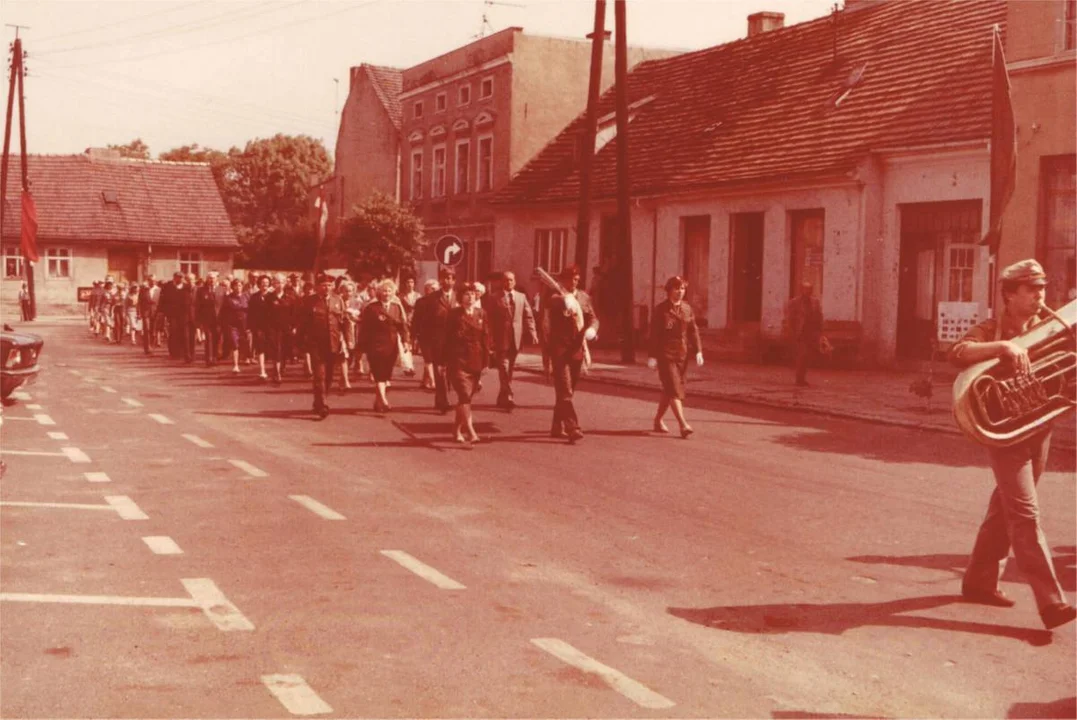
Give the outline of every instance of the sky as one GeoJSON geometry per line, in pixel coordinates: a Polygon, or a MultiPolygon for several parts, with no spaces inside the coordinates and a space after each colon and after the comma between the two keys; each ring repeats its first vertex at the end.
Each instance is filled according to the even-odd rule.
{"type": "MultiPolygon", "coordinates": [[[[188,143],[223,150],[278,133],[303,134],[322,139],[331,155],[351,68],[364,62],[403,68],[425,61],[497,30],[516,25],[533,34],[582,38],[593,28],[594,2],[587,0],[65,0],[0,0],[3,23],[27,26],[20,33],[27,56],[25,85],[28,152],[36,154],[75,153],[141,138],[154,155],[188,143]]],[[[836,0],[630,0],[626,8],[629,44],[685,50],[709,47],[746,36],[748,14],[765,10],[785,13],[787,26],[826,15],[836,0]]],[[[607,29],[613,29],[613,0],[608,5],[607,29]]],[[[12,151],[18,147],[18,133],[13,131],[12,151]]],[[[15,29],[3,27],[10,42],[15,29]]],[[[6,106],[8,82],[1,84],[6,106]]]]}

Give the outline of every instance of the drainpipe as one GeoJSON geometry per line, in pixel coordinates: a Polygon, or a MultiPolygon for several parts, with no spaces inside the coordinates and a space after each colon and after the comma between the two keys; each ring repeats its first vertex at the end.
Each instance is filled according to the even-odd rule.
{"type": "Polygon", "coordinates": [[[653,206],[653,221],[652,228],[653,232],[652,239],[652,257],[651,294],[650,311],[648,316],[649,324],[653,321],[654,308],[656,304],[657,257],[658,229],[658,208],[657,203],[653,206]]]}

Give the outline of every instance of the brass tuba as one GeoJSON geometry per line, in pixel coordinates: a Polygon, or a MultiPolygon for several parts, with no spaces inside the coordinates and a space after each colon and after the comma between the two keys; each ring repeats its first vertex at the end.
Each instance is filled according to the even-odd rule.
{"type": "Polygon", "coordinates": [[[1029,373],[1017,373],[1009,364],[996,359],[981,362],[969,367],[958,376],[953,387],[953,412],[958,425],[969,438],[988,446],[1003,447],[1015,444],[1043,429],[1052,420],[1077,406],[1077,299],[1056,312],[1044,307],[1050,317],[1011,340],[1028,350],[1031,368],[1029,373]]]}

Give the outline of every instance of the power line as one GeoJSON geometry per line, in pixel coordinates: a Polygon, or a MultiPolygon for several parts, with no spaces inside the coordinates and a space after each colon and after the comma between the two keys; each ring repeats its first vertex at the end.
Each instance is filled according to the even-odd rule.
{"type": "Polygon", "coordinates": [[[186,3],[182,5],[169,8],[161,9],[135,16],[123,18],[117,21],[87,28],[34,39],[36,43],[47,42],[60,38],[63,38],[95,31],[106,29],[131,22],[157,16],[170,14],[186,8],[207,3],[210,0],[196,0],[198,1],[186,3]]]}

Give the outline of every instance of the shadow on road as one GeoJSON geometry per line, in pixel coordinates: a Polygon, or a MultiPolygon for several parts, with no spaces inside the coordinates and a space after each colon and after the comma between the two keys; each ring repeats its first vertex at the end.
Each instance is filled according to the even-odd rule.
{"type": "MultiPolygon", "coordinates": [[[[931,554],[904,556],[866,555],[847,557],[848,561],[870,564],[877,564],[926,568],[950,572],[956,577],[962,577],[968,561],[968,554],[931,554]]],[[[1077,590],[1077,547],[1069,545],[1055,547],[1053,561],[1060,582],[1065,590],[1072,592],[1077,590]]],[[[1023,577],[1012,560],[1007,565],[1001,580],[1012,582],[1023,582],[1023,577]]]]}
{"type": "Polygon", "coordinates": [[[961,632],[1010,638],[1036,646],[1049,645],[1053,637],[1049,631],[976,622],[951,620],[931,617],[903,615],[903,613],[928,610],[962,602],[959,595],[938,595],[900,599],[878,603],[782,604],[714,607],[708,608],[668,608],[667,612],[671,615],[702,626],[732,632],[764,634],[780,634],[794,632],[818,633],[839,635],[850,629],[869,626],[903,627],[961,632]]]}
{"type": "Polygon", "coordinates": [[[1009,708],[1006,718],[1077,718],[1077,697],[1069,697],[1049,702],[1027,702],[1015,703],[1009,708]]]}
{"type": "Polygon", "coordinates": [[[771,717],[777,719],[800,719],[809,720],[813,719],[864,720],[883,720],[887,716],[875,715],[861,715],[837,713],[821,713],[793,710],[787,710],[785,711],[772,711],[771,717]]]}

